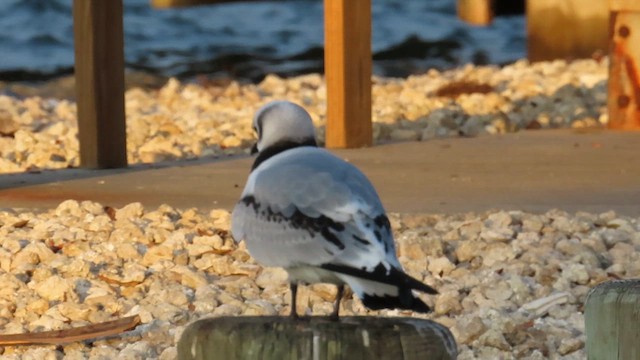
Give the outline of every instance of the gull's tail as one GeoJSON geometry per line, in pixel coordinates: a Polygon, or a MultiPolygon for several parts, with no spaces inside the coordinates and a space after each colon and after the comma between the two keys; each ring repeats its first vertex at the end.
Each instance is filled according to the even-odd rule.
{"type": "Polygon", "coordinates": [[[362,301],[367,308],[375,310],[387,308],[394,309],[404,309],[424,313],[430,312],[431,308],[420,299],[414,295],[413,290],[431,294],[437,294],[436,290],[429,286],[413,278],[402,271],[393,267],[387,269],[381,264],[371,271],[353,268],[343,265],[329,264],[325,264],[321,267],[335,272],[337,276],[350,286],[350,287],[362,301]]]}

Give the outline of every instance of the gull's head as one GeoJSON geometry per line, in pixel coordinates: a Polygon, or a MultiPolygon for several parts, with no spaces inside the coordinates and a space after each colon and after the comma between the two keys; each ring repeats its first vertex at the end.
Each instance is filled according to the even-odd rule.
{"type": "Polygon", "coordinates": [[[286,143],[316,145],[315,138],[315,131],[312,120],[310,116],[305,109],[298,105],[288,101],[274,101],[266,104],[257,111],[253,120],[253,127],[257,134],[258,140],[251,153],[259,152],[270,147],[286,143]]]}

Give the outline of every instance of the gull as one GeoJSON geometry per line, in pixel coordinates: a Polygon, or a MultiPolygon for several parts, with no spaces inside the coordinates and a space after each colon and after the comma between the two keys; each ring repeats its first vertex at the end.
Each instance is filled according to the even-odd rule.
{"type": "Polygon", "coordinates": [[[291,295],[291,317],[296,318],[296,296],[298,284],[329,283],[338,285],[338,292],[331,317],[337,319],[345,283],[360,298],[364,306],[370,309],[403,309],[426,313],[432,309],[415,295],[414,290],[429,294],[437,294],[436,290],[406,274],[397,259],[390,223],[375,189],[365,175],[353,165],[317,146],[314,127],[310,115],[299,105],[286,101],[274,101],[265,105],[256,112],[252,123],[259,139],[251,151],[258,153],[241,196],[232,213],[232,235],[236,241],[244,240],[250,254],[263,266],[282,267],[288,272],[291,295]]]}

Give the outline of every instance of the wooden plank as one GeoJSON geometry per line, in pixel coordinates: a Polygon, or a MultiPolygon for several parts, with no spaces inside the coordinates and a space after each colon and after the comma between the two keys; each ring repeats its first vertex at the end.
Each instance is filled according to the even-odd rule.
{"type": "Polygon", "coordinates": [[[324,0],[325,32],[325,74],[327,86],[327,113],[326,146],[333,148],[350,148],[368,146],[372,144],[371,103],[371,73],[372,65],[371,42],[371,0],[324,0]]]}
{"type": "Polygon", "coordinates": [[[628,6],[638,10],[628,10],[619,2],[615,11],[611,11],[611,25],[609,34],[611,38],[608,92],[608,104],[609,118],[608,127],[612,129],[633,130],[640,130],[640,5],[628,6]]]}
{"type": "Polygon", "coordinates": [[[187,326],[178,343],[178,360],[221,359],[227,360],[242,359],[312,359],[316,360],[335,359],[365,359],[370,360],[395,359],[399,360],[420,359],[455,359],[457,351],[456,344],[452,334],[447,328],[433,321],[415,318],[343,317],[338,321],[332,320],[327,317],[311,317],[294,320],[289,317],[275,316],[241,316],[202,319],[187,326]]]}
{"type": "Polygon", "coordinates": [[[460,19],[470,24],[477,25],[483,25],[483,26],[491,24],[493,17],[492,0],[457,0],[457,14],[460,19]]]}
{"type": "Polygon", "coordinates": [[[121,0],[74,0],[73,7],[75,50],[75,69],[81,166],[91,168],[111,168],[127,166],[126,144],[126,132],[124,107],[123,5],[121,0]]]}
{"type": "Polygon", "coordinates": [[[151,6],[155,8],[164,8],[183,7],[201,5],[214,4],[223,3],[238,2],[259,1],[257,0],[151,0],[151,6]]]}
{"type": "Polygon", "coordinates": [[[587,342],[586,346],[588,359],[592,360],[601,359],[623,360],[630,359],[640,359],[640,280],[632,280],[612,281],[601,284],[592,289],[587,298],[585,308],[585,321],[587,342]]]}
{"type": "Polygon", "coordinates": [[[527,0],[528,58],[532,61],[540,61],[544,60],[586,58],[590,57],[597,51],[606,52],[608,48],[608,0],[592,0],[588,1],[580,0],[527,0]]]}
{"type": "Polygon", "coordinates": [[[610,11],[640,11],[640,1],[636,0],[609,0],[609,5],[610,11]]]}

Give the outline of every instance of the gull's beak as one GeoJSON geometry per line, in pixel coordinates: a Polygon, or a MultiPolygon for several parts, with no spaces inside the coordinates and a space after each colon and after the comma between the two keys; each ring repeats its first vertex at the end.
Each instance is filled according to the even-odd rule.
{"type": "Polygon", "coordinates": [[[258,153],[257,142],[251,147],[251,155],[253,155],[257,153],[258,153]]]}

